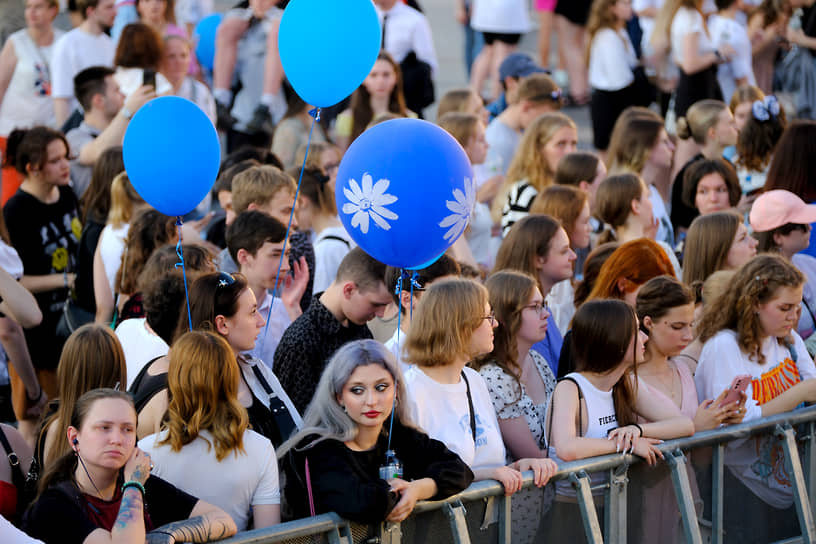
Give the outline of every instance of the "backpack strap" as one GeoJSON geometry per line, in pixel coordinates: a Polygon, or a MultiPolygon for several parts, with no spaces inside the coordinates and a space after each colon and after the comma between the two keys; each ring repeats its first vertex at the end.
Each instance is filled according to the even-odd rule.
{"type": "Polygon", "coordinates": [[[22,470],[19,457],[12,448],[1,426],[0,427],[0,442],[6,452],[8,461],[11,468],[13,484],[18,490],[21,494],[25,487],[26,477],[22,470]]]}

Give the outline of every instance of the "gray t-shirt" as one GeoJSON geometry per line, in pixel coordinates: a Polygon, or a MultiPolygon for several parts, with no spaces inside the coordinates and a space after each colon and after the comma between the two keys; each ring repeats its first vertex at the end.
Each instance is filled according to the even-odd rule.
{"type": "Polygon", "coordinates": [[[84,165],[79,163],[78,156],[82,149],[99,135],[101,131],[89,125],[83,121],[79,126],[71,130],[65,135],[70,147],[70,156],[75,157],[71,161],[71,177],[73,187],[78,199],[80,198],[90,185],[93,167],[93,165],[84,165]]]}
{"type": "Polygon", "coordinates": [[[521,139],[522,134],[503,123],[500,119],[495,118],[488,126],[485,132],[485,136],[488,144],[488,155],[485,163],[491,166],[491,172],[506,174],[513,157],[521,139]]]}

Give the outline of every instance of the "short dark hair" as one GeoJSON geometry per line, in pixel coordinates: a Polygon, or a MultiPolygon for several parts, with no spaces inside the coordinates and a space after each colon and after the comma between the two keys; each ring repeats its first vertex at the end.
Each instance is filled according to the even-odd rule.
{"type": "Polygon", "coordinates": [[[732,207],[738,204],[741,194],[741,190],[738,178],[735,169],[729,162],[722,158],[707,159],[703,158],[691,163],[684,173],[682,191],[682,198],[684,203],[688,206],[696,209],[695,201],[698,186],[701,179],[706,176],[712,174],[719,174],[725,182],[728,191],[729,199],[729,203],[732,207]]]}
{"type": "Polygon", "coordinates": [[[106,78],[115,74],[114,70],[105,66],[93,66],[80,71],[74,78],[74,94],[85,112],[91,111],[92,101],[94,94],[106,94],[106,78]]]}
{"type": "Polygon", "coordinates": [[[146,321],[152,330],[169,345],[172,343],[185,299],[185,294],[192,282],[188,278],[185,286],[185,278],[181,272],[174,270],[150,283],[143,293],[143,297],[146,321]]]}
{"type": "Polygon", "coordinates": [[[341,262],[336,273],[335,281],[342,281],[349,280],[355,283],[360,291],[369,291],[377,288],[378,284],[385,285],[385,279],[386,265],[378,261],[366,253],[360,247],[355,247],[348,252],[341,262]]]}
{"type": "Polygon", "coordinates": [[[221,170],[213,187],[212,192],[216,199],[219,192],[225,191],[232,192],[232,181],[236,175],[255,166],[259,166],[261,163],[254,159],[246,159],[239,162],[231,164],[229,167],[221,170]]]}
{"type": "Polygon", "coordinates": [[[83,20],[87,19],[87,8],[97,8],[100,0],[76,0],[75,5],[76,5],[76,9],[81,15],[83,20]]]}
{"type": "Polygon", "coordinates": [[[254,256],[265,242],[280,243],[285,239],[287,228],[281,222],[265,213],[253,210],[240,213],[226,231],[226,241],[229,252],[234,261],[238,262],[237,252],[242,248],[254,256]]]}
{"type": "MultiPolygon", "coordinates": [[[[425,289],[428,284],[441,277],[448,276],[459,276],[461,269],[459,263],[454,259],[444,254],[428,267],[416,271],[416,281],[421,289],[425,289]]],[[[403,273],[402,269],[388,266],[386,270],[385,279],[386,288],[391,292],[393,299],[404,315],[404,311],[400,303],[400,297],[396,290],[397,281],[403,273]]],[[[411,286],[410,282],[413,275],[413,271],[405,271],[405,276],[403,276],[402,291],[411,291],[411,286]]]]}

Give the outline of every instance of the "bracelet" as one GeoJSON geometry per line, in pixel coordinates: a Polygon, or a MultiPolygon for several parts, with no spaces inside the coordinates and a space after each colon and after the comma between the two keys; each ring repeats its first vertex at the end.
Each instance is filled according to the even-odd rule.
{"type": "Polygon", "coordinates": [[[123,493],[128,488],[134,488],[138,489],[141,493],[143,499],[145,495],[145,489],[142,483],[134,480],[129,480],[123,484],[121,489],[123,493]]]}
{"type": "Polygon", "coordinates": [[[714,52],[715,55],[718,62],[723,63],[721,62],[725,62],[725,58],[719,50],[720,49],[716,49],[714,52]]]}
{"type": "Polygon", "coordinates": [[[638,424],[636,423],[632,423],[631,425],[636,427],[640,432],[640,437],[644,436],[643,435],[643,431],[642,427],[638,424]]]}
{"type": "Polygon", "coordinates": [[[64,288],[66,288],[66,290],[69,286],[68,283],[67,270],[64,270],[63,272],[64,288]]]}
{"type": "Polygon", "coordinates": [[[120,112],[119,112],[126,120],[130,120],[133,116],[134,114],[127,107],[123,106],[120,110],[120,112]]]}

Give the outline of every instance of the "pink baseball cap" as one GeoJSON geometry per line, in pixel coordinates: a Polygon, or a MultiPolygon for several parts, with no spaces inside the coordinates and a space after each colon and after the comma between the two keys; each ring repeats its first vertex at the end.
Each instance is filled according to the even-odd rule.
{"type": "Polygon", "coordinates": [[[798,224],[808,224],[816,222],[816,205],[806,203],[793,193],[785,190],[771,190],[760,195],[753,204],[749,217],[752,228],[757,232],[763,232],[772,230],[789,223],[798,224]]]}

